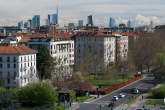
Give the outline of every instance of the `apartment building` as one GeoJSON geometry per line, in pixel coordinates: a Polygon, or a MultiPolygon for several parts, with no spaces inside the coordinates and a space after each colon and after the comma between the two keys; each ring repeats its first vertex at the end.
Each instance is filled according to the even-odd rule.
{"type": "Polygon", "coordinates": [[[128,40],[128,36],[124,34],[114,34],[116,38],[116,61],[120,61],[121,60],[122,61],[127,60],[128,54],[128,44],[129,46],[128,40]]]}
{"type": "Polygon", "coordinates": [[[85,57],[89,57],[86,59],[88,60],[95,57],[95,60],[94,58],[96,64],[95,64],[96,66],[100,64],[98,63],[102,63],[100,65],[107,67],[110,63],[115,62],[116,48],[116,40],[115,35],[114,37],[111,33],[104,31],[81,31],[77,33],[78,34],[74,37],[75,45],[75,61],[76,65],[79,65],[79,62],[84,62],[84,63],[88,61],[85,61],[84,54],[89,54],[91,55],[85,57]]]}
{"type": "Polygon", "coordinates": [[[68,76],[72,75],[74,62],[74,40],[72,39],[72,35],[68,34],[49,34],[44,37],[35,37],[30,39],[32,40],[28,41],[27,46],[33,49],[37,50],[41,48],[42,46],[46,46],[49,50],[50,54],[55,60],[56,61],[60,59],[60,61],[57,66],[62,66],[60,65],[64,66],[65,71],[67,76],[68,76]]]}
{"type": "Polygon", "coordinates": [[[24,46],[0,46],[0,75],[1,85],[7,88],[16,87],[21,87],[25,86],[30,83],[32,83],[37,80],[36,73],[36,51],[32,49],[28,48],[24,46]]]}

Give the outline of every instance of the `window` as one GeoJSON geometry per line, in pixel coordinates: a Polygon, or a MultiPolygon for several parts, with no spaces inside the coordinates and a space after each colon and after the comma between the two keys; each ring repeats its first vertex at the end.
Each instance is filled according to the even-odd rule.
{"type": "Polygon", "coordinates": [[[7,64],[7,67],[10,68],[10,64],[7,64]]]}
{"type": "Polygon", "coordinates": [[[16,57],[14,57],[13,61],[16,62],[16,57]]]}
{"type": "Polygon", "coordinates": [[[0,62],[2,62],[2,57],[0,57],[0,62]]]}
{"type": "Polygon", "coordinates": [[[3,68],[3,64],[0,64],[0,68],[3,68]]]}
{"type": "Polygon", "coordinates": [[[10,79],[8,77],[8,84],[10,84],[10,79]]]}
{"type": "Polygon", "coordinates": [[[10,57],[7,57],[7,62],[10,62],[10,57]]]}
{"type": "Polygon", "coordinates": [[[26,63],[26,57],[25,55],[24,60],[26,63]]]}
{"type": "Polygon", "coordinates": [[[14,64],[14,68],[16,68],[16,64],[14,64]]]}

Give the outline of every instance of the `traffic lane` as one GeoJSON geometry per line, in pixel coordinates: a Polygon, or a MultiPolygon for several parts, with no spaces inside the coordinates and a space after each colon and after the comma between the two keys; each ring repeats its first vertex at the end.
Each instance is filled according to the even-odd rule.
{"type": "MultiPolygon", "coordinates": [[[[137,88],[141,90],[142,91],[144,89],[148,90],[154,86],[153,83],[155,81],[153,81],[149,83],[148,84],[149,80],[153,80],[153,78],[147,78],[149,77],[145,78],[144,79],[134,83],[134,84],[128,86],[113,93],[109,95],[98,100],[93,103],[95,103],[99,102],[100,103],[103,101],[112,101],[113,97],[113,96],[117,96],[121,93],[127,94],[125,95],[128,96],[122,99],[128,98],[129,100],[129,98],[134,96],[136,94],[132,94],[131,91],[133,88],[137,88]]],[[[116,102],[118,102],[117,100],[116,102]]],[[[125,100],[124,101],[125,103],[125,100]]]]}
{"type": "Polygon", "coordinates": [[[107,110],[109,109],[108,104],[112,102],[112,100],[113,96],[117,96],[121,93],[126,93],[126,97],[123,98],[118,100],[118,101],[115,102],[115,105],[118,106],[123,103],[125,103],[133,97],[136,95],[131,93],[132,88],[149,89],[153,87],[153,84],[152,84],[154,81],[151,82],[149,81],[154,79],[150,77],[147,77],[145,78],[144,79],[134,83],[135,84],[132,84],[117,91],[108,95],[107,96],[100,99],[89,104],[83,104],[85,103],[80,104],[80,108],[76,110],[98,110],[100,109],[100,105],[102,105],[103,110],[107,110]]]}
{"type": "Polygon", "coordinates": [[[100,110],[100,104],[87,104],[81,103],[80,105],[79,103],[79,108],[76,110],[100,110]]]}

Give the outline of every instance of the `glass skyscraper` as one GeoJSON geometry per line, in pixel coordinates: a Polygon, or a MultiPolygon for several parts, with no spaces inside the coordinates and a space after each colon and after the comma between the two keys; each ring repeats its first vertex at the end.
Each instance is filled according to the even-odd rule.
{"type": "Polygon", "coordinates": [[[48,22],[49,26],[51,24],[58,24],[58,13],[56,14],[49,14],[48,17],[48,22]]]}
{"type": "Polygon", "coordinates": [[[81,27],[83,27],[83,20],[79,20],[78,22],[78,26],[81,27]]]}
{"type": "Polygon", "coordinates": [[[32,26],[35,27],[39,27],[40,25],[40,15],[35,15],[32,20],[32,26]]]}
{"type": "Polygon", "coordinates": [[[115,25],[115,19],[111,17],[110,18],[109,23],[109,27],[114,27],[115,25]]]}
{"type": "Polygon", "coordinates": [[[93,26],[93,20],[92,15],[89,15],[87,20],[88,22],[87,26],[88,25],[89,26],[93,26]]]}

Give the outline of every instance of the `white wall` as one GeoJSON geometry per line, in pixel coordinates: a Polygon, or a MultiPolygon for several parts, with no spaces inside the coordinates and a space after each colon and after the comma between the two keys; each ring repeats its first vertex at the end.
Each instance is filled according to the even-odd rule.
{"type": "Polygon", "coordinates": [[[19,87],[17,86],[21,87],[27,85],[29,82],[30,84],[32,80],[29,75],[32,74],[34,74],[36,77],[36,54],[28,54],[24,55],[0,55],[0,56],[3,60],[4,61],[0,62],[3,66],[1,69],[2,75],[4,82],[4,86],[7,87],[19,87]],[[7,61],[7,58],[10,57],[10,62],[7,61]],[[14,62],[14,56],[16,59],[16,61],[14,62]],[[10,83],[8,83],[8,79],[10,79],[10,83]],[[14,64],[17,66],[14,69],[14,64]],[[8,68],[8,63],[10,66],[10,68],[8,68]],[[21,66],[22,64],[22,68],[21,70],[21,66]],[[26,64],[26,68],[25,70],[25,66],[26,64]],[[25,59],[26,56],[26,61],[25,59]],[[29,56],[29,61],[28,59],[29,56]],[[22,57],[22,62],[21,60],[22,57]]]}

